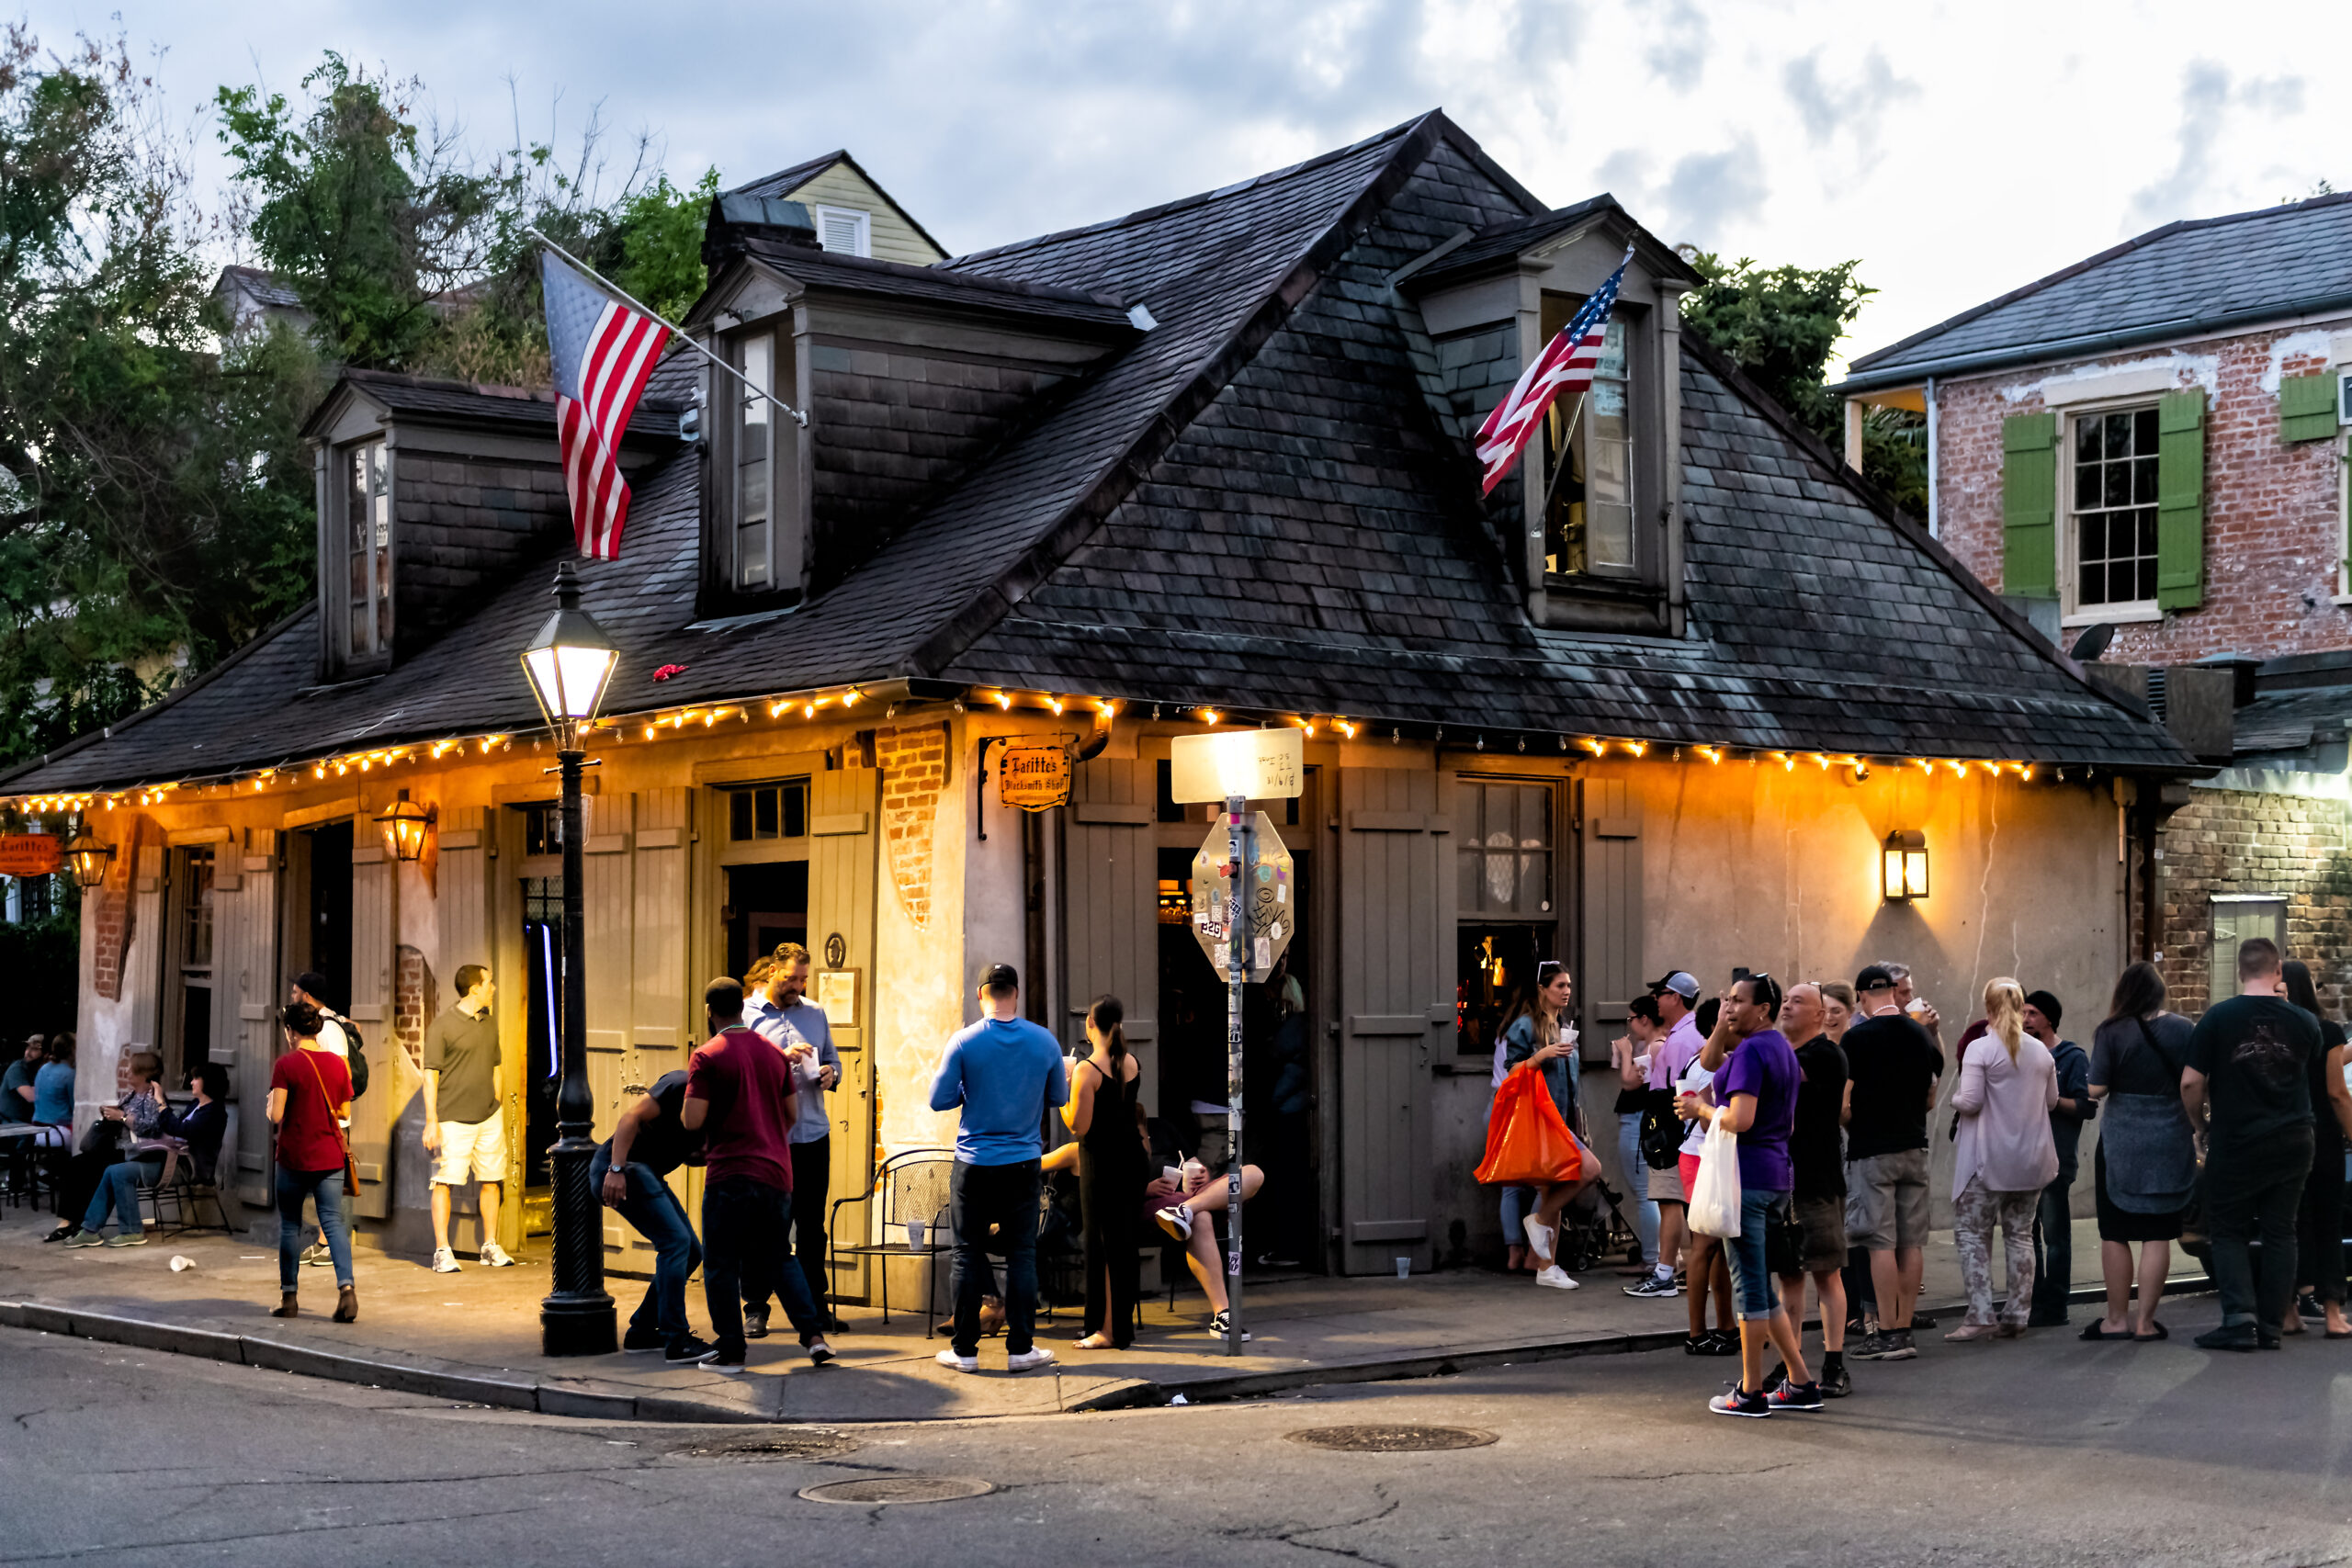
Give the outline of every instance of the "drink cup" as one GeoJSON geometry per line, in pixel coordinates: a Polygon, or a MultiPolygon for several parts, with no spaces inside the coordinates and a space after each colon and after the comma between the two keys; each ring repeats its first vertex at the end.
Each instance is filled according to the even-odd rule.
{"type": "Polygon", "coordinates": [[[910,1221],[906,1223],[906,1229],[910,1250],[920,1251],[924,1248],[926,1237],[926,1223],[922,1221],[910,1221]]]}
{"type": "Polygon", "coordinates": [[[1411,1259],[1409,1256],[1398,1256],[1394,1258],[1396,1277],[1400,1280],[1408,1279],[1411,1269],[1411,1259]]]}

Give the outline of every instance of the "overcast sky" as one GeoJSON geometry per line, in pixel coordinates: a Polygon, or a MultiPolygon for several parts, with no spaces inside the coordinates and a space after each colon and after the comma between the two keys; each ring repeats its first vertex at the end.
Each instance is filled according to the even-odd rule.
{"type": "Polygon", "coordinates": [[[730,184],[843,145],[951,250],[966,250],[1104,218],[1282,166],[1441,106],[1544,200],[1561,205],[1607,188],[1664,240],[1810,265],[1858,256],[1881,295],[1862,313],[1848,351],[1875,347],[2156,224],[2302,197],[2322,178],[2352,189],[2352,115],[2346,114],[2352,4],[2199,6],[2054,0],[1896,5],[1473,0],[959,0],[706,1],[695,6],[277,0],[33,0],[25,14],[46,40],[122,20],[136,52],[163,47],[159,73],[176,108],[192,117],[222,82],[291,90],[324,49],[424,81],[431,106],[489,151],[510,144],[518,103],[525,137],[571,142],[594,104],[622,131],[653,131],[673,175],[687,180],[714,163],[730,184]]]}

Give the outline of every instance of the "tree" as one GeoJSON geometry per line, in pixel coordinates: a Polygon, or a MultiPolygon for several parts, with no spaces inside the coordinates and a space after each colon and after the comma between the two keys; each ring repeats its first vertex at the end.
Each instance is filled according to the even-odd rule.
{"type": "Polygon", "coordinates": [[[223,355],[199,245],[209,231],[188,197],[187,147],[164,133],[155,87],[131,66],[125,45],[82,39],[65,57],[49,56],[21,25],[0,42],[0,757],[31,756],[152,700],[188,669],[203,669],[309,595],[311,479],[294,439],[309,359],[301,345],[268,341],[223,355]]]}
{"type": "MultiPolygon", "coordinates": [[[[1747,257],[1726,265],[1719,255],[1685,244],[1679,251],[1708,281],[1686,296],[1681,308],[1683,326],[1725,356],[1835,449],[1843,451],[1843,402],[1827,387],[1826,371],[1830,356],[1863,305],[1878,291],[1858,279],[1859,260],[1812,270],[1786,265],[1769,268],[1747,257]]],[[[1872,408],[1864,421],[1864,476],[1883,488],[1906,512],[1924,516],[1926,500],[1925,416],[1898,409],[1872,408]]]]}

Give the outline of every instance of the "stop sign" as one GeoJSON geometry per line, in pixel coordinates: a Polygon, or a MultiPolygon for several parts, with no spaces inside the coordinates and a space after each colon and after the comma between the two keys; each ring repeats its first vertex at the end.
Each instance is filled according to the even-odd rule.
{"type": "MultiPolygon", "coordinates": [[[[1297,921],[1297,895],[1293,858],[1266,813],[1254,813],[1254,866],[1240,901],[1249,919],[1250,958],[1247,980],[1265,981],[1295,934],[1297,921]]],[[[1193,862],[1191,883],[1191,923],[1195,938],[1222,979],[1228,980],[1233,897],[1228,829],[1220,822],[1204,840],[1193,862]]]]}

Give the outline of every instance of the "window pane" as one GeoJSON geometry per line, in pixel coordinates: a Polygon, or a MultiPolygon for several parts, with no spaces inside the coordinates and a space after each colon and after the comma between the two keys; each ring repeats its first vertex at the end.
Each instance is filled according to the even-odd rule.
{"type": "MultiPolygon", "coordinates": [[[[767,525],[771,517],[771,406],[766,398],[746,391],[738,401],[740,418],[735,434],[737,471],[735,582],[741,587],[763,587],[771,582],[771,534],[767,525]]],[[[744,340],[741,348],[744,378],[764,392],[773,381],[773,340],[763,335],[744,340]]]]}
{"type": "Polygon", "coordinates": [[[789,784],[783,788],[783,815],[782,836],[787,839],[800,839],[808,836],[806,785],[799,784],[789,784]]]}
{"type": "Polygon", "coordinates": [[[2090,606],[2143,602],[2154,597],[2156,467],[2154,452],[2155,410],[2142,408],[2079,417],[2075,423],[2073,509],[2077,520],[2071,535],[2077,550],[2073,575],[2078,605],[2090,606]]]}
{"type": "Polygon", "coordinates": [[[2132,463],[2132,479],[2131,502],[2137,505],[2154,505],[2158,501],[2158,474],[2157,460],[2151,457],[2136,458],[2132,463]]]}
{"type": "Polygon", "coordinates": [[[773,786],[753,791],[754,839],[773,840],[778,836],[778,804],[777,792],[773,786]]]}
{"type": "Polygon", "coordinates": [[[2105,415],[2105,457],[2111,458],[2123,457],[2129,453],[2133,416],[2124,412],[2105,415]]]}
{"type": "Polygon", "coordinates": [[[729,803],[729,838],[731,841],[746,841],[752,838],[752,795],[750,791],[738,790],[730,793],[729,803]]]}
{"type": "Polygon", "coordinates": [[[2100,442],[2101,422],[2096,416],[2077,419],[2075,432],[2077,462],[2095,463],[2102,457],[2100,442]]]}
{"type": "Polygon", "coordinates": [[[2158,439],[2158,418],[2156,410],[2152,408],[2140,411],[2133,416],[2134,434],[2134,452],[2142,454],[2152,454],[2156,450],[2158,439]]]}
{"type": "Polygon", "coordinates": [[[2110,506],[2126,506],[2132,503],[2132,463],[2122,462],[2105,465],[2102,502],[2110,506]]]}

